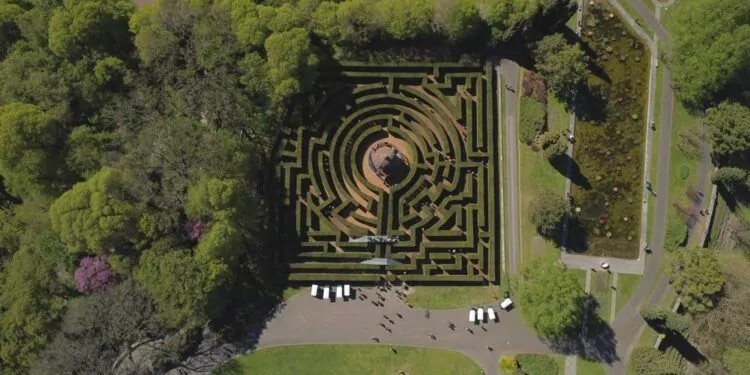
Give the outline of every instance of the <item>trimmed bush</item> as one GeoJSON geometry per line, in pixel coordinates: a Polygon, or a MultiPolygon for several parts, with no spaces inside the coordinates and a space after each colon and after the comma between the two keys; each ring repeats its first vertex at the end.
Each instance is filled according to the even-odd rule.
{"type": "Polygon", "coordinates": [[[501,375],[515,375],[518,370],[518,363],[514,357],[508,356],[502,356],[499,363],[500,371],[501,375]]]}
{"type": "Polygon", "coordinates": [[[518,354],[516,358],[520,373],[526,375],[544,375],[557,374],[559,370],[557,364],[554,359],[550,356],[542,354],[518,354]]]}
{"type": "Polygon", "coordinates": [[[520,99],[519,128],[519,139],[523,142],[529,145],[534,142],[537,136],[546,130],[546,110],[543,104],[531,98],[523,97],[520,99]]]}

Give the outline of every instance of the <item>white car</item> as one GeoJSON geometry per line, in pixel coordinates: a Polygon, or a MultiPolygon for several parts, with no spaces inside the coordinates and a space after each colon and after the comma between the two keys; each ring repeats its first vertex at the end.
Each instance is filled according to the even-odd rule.
{"type": "Polygon", "coordinates": [[[506,298],[501,302],[500,306],[502,309],[507,310],[513,303],[511,299],[510,298],[506,298]]]}
{"type": "Polygon", "coordinates": [[[474,323],[476,322],[476,310],[472,309],[470,309],[469,312],[469,322],[474,323]]]}
{"type": "Polygon", "coordinates": [[[342,299],[343,297],[343,287],[340,285],[336,287],[336,298],[338,299],[342,299]]]}
{"type": "Polygon", "coordinates": [[[607,270],[611,267],[610,266],[607,262],[602,261],[600,264],[601,268],[607,270]]]}
{"type": "Polygon", "coordinates": [[[480,322],[484,322],[484,309],[480,307],[480,308],[477,309],[477,320],[480,322]]]}
{"type": "Polygon", "coordinates": [[[323,299],[329,299],[330,295],[330,287],[328,286],[324,286],[323,289],[323,299]]]}
{"type": "Polygon", "coordinates": [[[344,297],[349,298],[351,295],[351,289],[350,285],[346,284],[345,286],[344,284],[344,297]]]}
{"type": "Polygon", "coordinates": [[[317,284],[312,284],[311,289],[311,293],[310,293],[312,297],[316,297],[317,299],[318,293],[319,288],[317,284]]]}
{"type": "Polygon", "coordinates": [[[494,322],[497,320],[497,316],[494,311],[493,308],[489,307],[487,310],[488,320],[494,322]]]}

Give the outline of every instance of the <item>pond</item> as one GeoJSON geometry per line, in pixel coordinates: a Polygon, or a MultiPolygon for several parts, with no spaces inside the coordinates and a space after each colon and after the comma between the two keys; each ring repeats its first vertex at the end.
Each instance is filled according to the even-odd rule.
{"type": "Polygon", "coordinates": [[[581,40],[592,61],[592,74],[589,78],[587,88],[579,91],[576,107],[577,120],[575,130],[576,146],[574,150],[571,194],[578,219],[573,221],[569,235],[569,250],[596,256],[611,256],[625,258],[637,258],[640,249],[639,236],[641,213],[641,202],[646,106],[648,91],[649,50],[619,17],[616,11],[602,1],[588,1],[584,7],[581,40]]]}

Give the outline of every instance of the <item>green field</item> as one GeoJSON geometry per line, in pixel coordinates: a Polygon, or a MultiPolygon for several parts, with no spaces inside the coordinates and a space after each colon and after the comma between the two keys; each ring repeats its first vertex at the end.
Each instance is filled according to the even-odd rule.
{"type": "Polygon", "coordinates": [[[577,360],[577,375],[606,375],[606,371],[601,363],[589,361],[579,357],[577,360]]]}
{"type": "Polygon", "coordinates": [[[416,307],[431,309],[468,308],[470,307],[497,303],[502,295],[500,287],[494,286],[418,286],[407,296],[407,302],[416,307]]]}
{"type": "Polygon", "coordinates": [[[410,375],[459,374],[473,375],[482,373],[480,367],[465,355],[455,352],[432,349],[381,345],[305,345],[283,347],[260,350],[233,360],[214,373],[218,375],[282,375],[303,374],[308,375],[369,374],[373,375],[398,374],[400,370],[410,375]],[[391,348],[395,349],[396,353],[391,352],[391,348]]]}
{"type": "MultiPolygon", "coordinates": [[[[565,176],[553,167],[541,151],[535,151],[528,145],[518,142],[519,164],[520,219],[521,229],[521,265],[536,257],[543,256],[558,257],[561,250],[551,241],[545,239],[538,235],[534,226],[531,222],[529,212],[531,204],[539,194],[547,190],[563,195],[565,190],[565,176]]],[[[547,132],[558,131],[568,128],[569,116],[562,105],[549,94],[547,108],[547,132]]],[[[519,118],[531,115],[520,111],[519,118]]]]}
{"type": "Polygon", "coordinates": [[[617,292],[615,312],[619,312],[622,307],[627,303],[630,297],[634,292],[637,288],[639,284],[641,279],[641,275],[619,274],[618,277],[618,281],[616,286],[617,292]]]}

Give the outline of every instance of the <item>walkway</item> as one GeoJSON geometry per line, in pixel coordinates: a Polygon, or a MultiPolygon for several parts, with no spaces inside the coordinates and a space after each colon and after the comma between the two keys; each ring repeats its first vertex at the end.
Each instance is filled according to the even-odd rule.
{"type": "MultiPolygon", "coordinates": [[[[499,311],[499,323],[469,324],[468,319],[468,308],[445,310],[431,310],[427,319],[425,309],[411,308],[398,298],[394,288],[386,292],[380,292],[382,300],[377,296],[375,288],[363,288],[360,295],[367,298],[333,303],[311,297],[306,290],[292,297],[273,319],[269,321],[258,342],[257,348],[302,344],[334,344],[375,343],[375,337],[382,344],[404,345],[437,348],[462,352],[477,362],[487,374],[497,374],[500,355],[507,353],[549,353],[549,349],[535,334],[523,325],[517,309],[510,312],[499,311]],[[381,301],[384,306],[376,306],[372,301],[381,301]],[[456,326],[452,331],[449,326],[450,322],[456,326]]],[[[496,304],[493,309],[499,310],[496,304]]]]}
{"type": "MultiPolygon", "coordinates": [[[[661,135],[659,139],[657,162],[656,196],[656,206],[652,222],[653,231],[650,245],[654,252],[647,261],[642,280],[639,286],[617,316],[611,326],[618,336],[617,351],[620,361],[614,362],[611,367],[611,373],[615,375],[625,375],[625,365],[633,346],[645,326],[644,322],[639,313],[639,309],[650,295],[650,301],[659,299],[668,286],[668,278],[660,274],[659,268],[664,244],[668,199],[672,116],[674,108],[674,95],[671,85],[671,75],[669,69],[664,69],[661,101],[661,117],[658,129],[661,135]],[[651,291],[655,282],[657,286],[651,291]]],[[[666,31],[656,18],[648,10],[640,0],[627,0],[632,4],[639,14],[649,25],[659,38],[668,39],[666,31]]],[[[617,7],[621,14],[634,28],[639,29],[632,18],[622,8],[616,0],[609,1],[617,7]]],[[[654,43],[650,40],[650,46],[655,47],[654,43]]]]}
{"type": "Polygon", "coordinates": [[[508,243],[508,260],[509,272],[513,274],[517,272],[520,256],[520,218],[519,201],[520,203],[518,168],[519,163],[518,154],[517,115],[518,104],[517,97],[519,70],[518,63],[503,59],[495,71],[503,78],[503,82],[498,81],[497,89],[498,98],[502,98],[502,106],[505,112],[505,117],[501,119],[505,123],[504,154],[505,181],[504,185],[507,190],[507,196],[504,201],[503,210],[508,213],[505,237],[508,243]]]}

